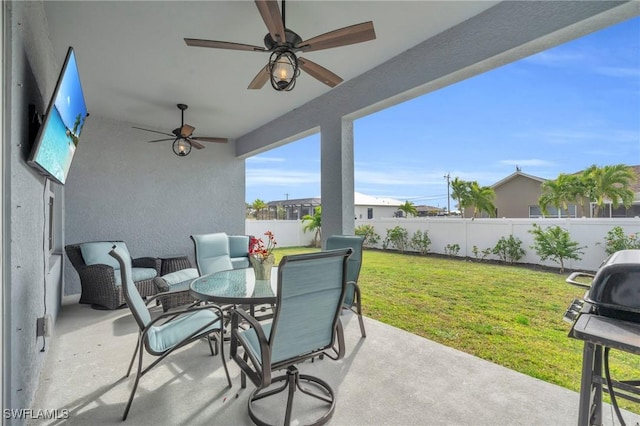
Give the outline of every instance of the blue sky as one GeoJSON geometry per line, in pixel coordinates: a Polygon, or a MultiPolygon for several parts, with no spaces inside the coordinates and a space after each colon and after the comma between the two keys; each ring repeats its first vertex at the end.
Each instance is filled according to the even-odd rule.
{"type": "MultiPolygon", "coordinates": [[[[441,207],[447,206],[446,174],[465,180],[476,180],[482,185],[492,185],[515,171],[517,165],[524,173],[553,180],[560,173],[572,173],[593,165],[619,164],[640,165],[640,18],[634,18],[521,60],[362,118],[354,122],[355,190],[373,196],[388,197],[441,207]]],[[[320,196],[320,135],[316,134],[248,159],[246,163],[246,201],[250,203],[259,198],[265,201],[320,196]]]]}

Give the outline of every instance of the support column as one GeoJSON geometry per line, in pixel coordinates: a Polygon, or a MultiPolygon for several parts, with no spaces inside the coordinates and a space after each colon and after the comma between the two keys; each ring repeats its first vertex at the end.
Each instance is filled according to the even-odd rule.
{"type": "Polygon", "coordinates": [[[354,161],[353,134],[353,123],[351,119],[333,118],[321,124],[321,183],[322,227],[322,247],[324,247],[327,237],[334,234],[341,234],[354,235],[354,161]]]}

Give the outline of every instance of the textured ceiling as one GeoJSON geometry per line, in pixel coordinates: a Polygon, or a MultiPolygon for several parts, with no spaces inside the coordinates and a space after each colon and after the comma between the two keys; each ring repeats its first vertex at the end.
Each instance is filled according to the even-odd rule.
{"type": "MultiPolygon", "coordinates": [[[[188,37],[261,45],[267,30],[253,1],[123,1],[43,2],[55,55],[60,64],[69,46],[75,49],[89,111],[93,115],[127,122],[133,125],[167,132],[180,124],[180,113],[175,105],[182,102],[189,105],[184,121],[196,127],[194,135],[237,138],[327,92],[331,89],[303,72],[292,92],[276,92],[267,84],[262,90],[248,90],[247,85],[268,60],[268,53],[187,47],[183,39],[188,37]]],[[[373,21],[377,37],[374,41],[303,54],[309,59],[333,71],[346,81],[359,75],[423,41],[484,11],[498,2],[477,1],[286,1],[286,25],[305,39],[342,27],[366,21],[373,21]]],[[[154,135],[141,132],[141,140],[154,135]]]]}

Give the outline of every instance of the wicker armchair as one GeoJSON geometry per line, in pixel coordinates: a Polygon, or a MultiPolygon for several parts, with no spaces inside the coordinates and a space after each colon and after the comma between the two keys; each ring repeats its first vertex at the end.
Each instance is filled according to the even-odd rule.
{"type": "MultiPolygon", "coordinates": [[[[125,304],[124,294],[121,286],[116,279],[116,271],[113,267],[106,264],[95,264],[87,265],[82,255],[81,244],[72,244],[65,246],[67,256],[80,277],[81,285],[81,297],[79,303],[90,304],[95,308],[102,309],[117,309],[125,304]]],[[[136,268],[154,268],[157,276],[160,271],[160,260],[152,257],[132,258],[132,266],[136,268]]],[[[154,276],[149,278],[137,281],[135,285],[142,297],[152,296],[158,292],[153,281],[154,276]]],[[[124,245],[121,241],[115,242],[124,245]]]]}

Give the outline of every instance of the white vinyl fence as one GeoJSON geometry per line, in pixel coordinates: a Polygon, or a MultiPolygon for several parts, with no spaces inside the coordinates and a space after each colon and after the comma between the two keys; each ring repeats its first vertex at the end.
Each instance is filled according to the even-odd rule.
{"type": "MultiPolygon", "coordinates": [[[[374,227],[375,231],[381,238],[376,248],[381,248],[388,229],[398,226],[408,230],[409,240],[416,231],[428,232],[431,243],[429,252],[443,254],[447,245],[459,244],[460,248],[458,256],[474,258],[473,247],[476,246],[479,252],[488,248],[493,248],[501,237],[512,235],[522,241],[522,248],[527,252],[519,262],[557,267],[558,264],[550,260],[542,261],[531,247],[534,242],[533,237],[528,231],[532,229],[532,224],[537,224],[544,229],[550,226],[560,226],[568,231],[572,239],[584,247],[582,259],[577,261],[569,260],[565,263],[565,268],[578,270],[595,271],[606,257],[605,246],[605,236],[614,226],[619,226],[628,234],[640,233],[640,218],[623,218],[521,219],[477,219],[440,217],[436,218],[396,218],[365,220],[356,220],[355,227],[366,224],[374,227]]],[[[312,242],[313,234],[302,230],[304,225],[301,221],[257,220],[246,220],[246,234],[261,237],[267,229],[274,233],[279,247],[308,246],[312,242]]],[[[487,259],[498,259],[493,254],[487,259]]]]}

